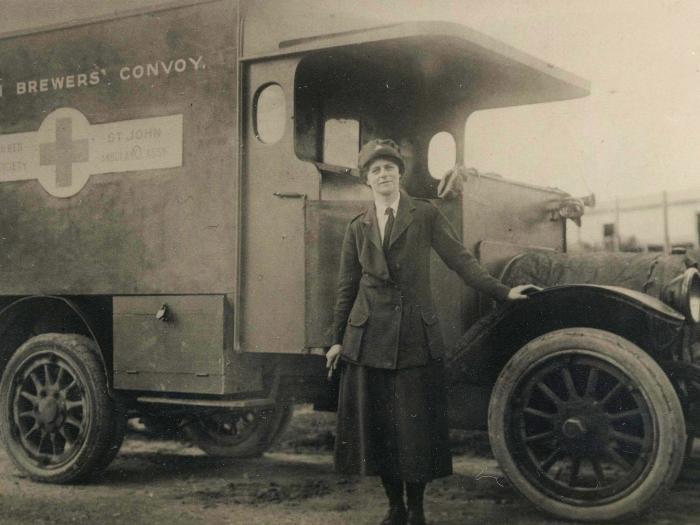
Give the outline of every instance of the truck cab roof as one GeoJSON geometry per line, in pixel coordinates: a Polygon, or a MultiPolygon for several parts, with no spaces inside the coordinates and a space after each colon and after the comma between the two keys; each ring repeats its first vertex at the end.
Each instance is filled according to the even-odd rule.
{"type": "MultiPolygon", "coordinates": [[[[249,60],[293,53],[306,53],[349,46],[373,50],[373,55],[382,54],[389,56],[416,56],[423,66],[424,77],[438,85],[442,93],[451,90],[469,92],[472,109],[484,109],[565,100],[587,96],[590,91],[590,83],[584,79],[465,26],[456,23],[437,21],[420,21],[399,23],[368,28],[307,36],[282,33],[277,35],[276,47],[270,42],[265,49],[261,44],[253,45],[244,40],[243,58],[249,60]]],[[[254,24],[263,24],[265,19],[260,17],[254,24]]]]}

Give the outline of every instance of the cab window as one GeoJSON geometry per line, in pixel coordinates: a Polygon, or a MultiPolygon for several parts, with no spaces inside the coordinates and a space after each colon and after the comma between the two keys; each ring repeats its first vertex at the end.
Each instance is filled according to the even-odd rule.
{"type": "Polygon", "coordinates": [[[442,179],[445,175],[447,171],[454,167],[456,160],[456,141],[452,134],[446,131],[442,131],[434,135],[430,141],[428,151],[428,169],[432,178],[437,179],[442,179]]]}
{"type": "Polygon", "coordinates": [[[352,119],[345,119],[340,118],[326,120],[324,127],[323,144],[323,163],[349,168],[357,168],[357,157],[360,146],[360,125],[359,121],[352,119]]]}
{"type": "Polygon", "coordinates": [[[265,144],[273,144],[279,141],[284,134],[287,115],[287,111],[284,91],[280,85],[275,83],[271,83],[263,86],[258,90],[254,99],[254,115],[255,133],[258,139],[265,144]]]}

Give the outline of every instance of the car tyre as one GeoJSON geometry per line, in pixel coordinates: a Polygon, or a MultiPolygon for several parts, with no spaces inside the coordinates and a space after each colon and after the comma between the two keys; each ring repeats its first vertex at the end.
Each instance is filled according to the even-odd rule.
{"type": "Polygon", "coordinates": [[[666,374],[648,354],[629,341],[611,333],[591,328],[568,328],[548,333],[532,341],[519,350],[504,367],[495,384],[489,407],[489,433],[492,449],[504,472],[516,488],[540,509],[561,519],[597,522],[625,518],[642,512],[669,489],[678,476],[684,459],[686,432],[681,404],[666,374]]]}
{"type": "Polygon", "coordinates": [[[196,417],[184,427],[184,431],[193,443],[209,455],[220,457],[243,458],[257,457],[263,454],[279,437],[291,419],[293,406],[286,403],[279,403],[272,409],[231,410],[215,412],[209,415],[201,415],[196,417]]]}
{"type": "Polygon", "coordinates": [[[123,439],[126,422],[122,405],[110,396],[104,370],[97,345],[89,338],[76,334],[46,333],[31,338],[18,348],[9,361],[0,380],[0,433],[9,456],[18,469],[35,481],[55,483],[69,483],[82,481],[102,471],[116,455],[123,439]]]}

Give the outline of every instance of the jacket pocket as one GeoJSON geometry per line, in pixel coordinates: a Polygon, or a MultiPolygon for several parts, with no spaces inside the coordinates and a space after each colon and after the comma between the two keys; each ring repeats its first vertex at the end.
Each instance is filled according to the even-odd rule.
{"type": "Polygon", "coordinates": [[[432,310],[421,310],[421,315],[425,331],[427,341],[430,352],[430,356],[434,359],[442,358],[444,354],[444,345],[440,326],[437,315],[432,310]]]}
{"type": "Polygon", "coordinates": [[[421,314],[424,324],[430,326],[436,324],[438,320],[437,316],[433,311],[429,311],[421,310],[421,314]]]}
{"type": "Polygon", "coordinates": [[[355,309],[350,313],[343,340],[343,349],[342,354],[351,360],[356,361],[359,359],[362,341],[369,315],[366,311],[355,309]]]}
{"type": "Polygon", "coordinates": [[[370,315],[365,311],[357,309],[354,309],[351,313],[348,320],[348,325],[355,327],[361,327],[365,325],[370,315]]]}

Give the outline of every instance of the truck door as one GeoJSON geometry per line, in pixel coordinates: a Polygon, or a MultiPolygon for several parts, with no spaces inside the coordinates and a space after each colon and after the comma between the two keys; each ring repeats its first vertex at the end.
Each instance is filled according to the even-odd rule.
{"type": "Polygon", "coordinates": [[[297,158],[294,151],[294,75],[298,59],[267,60],[243,63],[243,152],[241,208],[242,230],[239,316],[238,320],[240,345],[243,351],[278,352],[300,352],[304,346],[304,307],[305,293],[304,260],[304,206],[307,198],[319,199],[320,176],[314,165],[297,158]]]}

